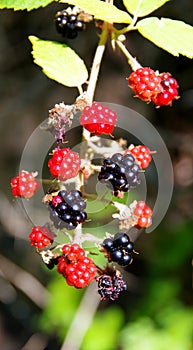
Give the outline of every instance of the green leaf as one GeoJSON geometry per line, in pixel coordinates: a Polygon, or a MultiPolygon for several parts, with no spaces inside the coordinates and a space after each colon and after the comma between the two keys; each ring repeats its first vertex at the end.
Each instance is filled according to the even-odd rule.
{"type": "Polygon", "coordinates": [[[88,73],[84,63],[82,59],[69,47],[65,44],[61,44],[56,42],[50,41],[42,40],[34,36],[30,36],[29,39],[31,41],[33,48],[32,54],[34,58],[34,62],[42,68],[45,75],[54,80],[60,83],[69,87],[80,87],[84,83],[85,83],[88,77],[88,73]]]}
{"type": "Polygon", "coordinates": [[[40,7],[44,7],[54,1],[52,0],[0,0],[0,9],[5,9],[3,8],[18,10],[26,10],[30,11],[34,9],[36,9],[40,7]]]}
{"type": "Polygon", "coordinates": [[[67,1],[63,0],[60,2],[75,5],[82,9],[83,10],[87,13],[94,16],[96,19],[100,19],[110,23],[131,23],[131,19],[130,15],[126,12],[119,10],[117,7],[105,2],[103,2],[99,0],[71,0],[67,1]]]}
{"type": "Polygon", "coordinates": [[[137,27],[138,31],[146,38],[151,41],[156,45],[161,48],[167,51],[175,56],[179,56],[179,53],[192,59],[193,55],[193,27],[187,24],[182,21],[172,20],[173,19],[163,18],[159,19],[156,17],[149,17],[151,18],[144,19],[138,22],[137,27]]]}
{"type": "Polygon", "coordinates": [[[117,344],[118,333],[123,323],[123,311],[119,308],[110,306],[112,307],[103,311],[98,311],[95,316],[92,323],[85,336],[80,350],[111,350],[117,348],[117,344]]]}
{"type": "Polygon", "coordinates": [[[154,11],[160,7],[164,4],[170,0],[123,0],[123,2],[125,6],[128,11],[129,12],[137,17],[141,17],[145,16],[154,11]]]}

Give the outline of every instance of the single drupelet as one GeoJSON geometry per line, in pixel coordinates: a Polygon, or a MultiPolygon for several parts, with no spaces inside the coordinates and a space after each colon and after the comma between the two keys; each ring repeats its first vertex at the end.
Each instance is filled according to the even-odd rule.
{"type": "Polygon", "coordinates": [[[119,153],[115,153],[111,158],[104,159],[103,164],[99,173],[98,178],[99,181],[106,184],[106,186],[113,190],[114,195],[117,196],[119,191],[128,192],[131,188],[135,188],[140,182],[138,175],[140,168],[135,162],[135,158],[130,154],[123,155],[119,153]]]}
{"type": "Polygon", "coordinates": [[[83,200],[81,192],[75,190],[68,192],[62,189],[57,195],[53,197],[51,201],[49,201],[50,213],[50,219],[53,221],[54,225],[57,229],[61,229],[65,228],[69,230],[72,230],[76,228],[78,224],[82,224],[87,218],[87,214],[84,210],[86,207],[86,202],[83,200]]]}

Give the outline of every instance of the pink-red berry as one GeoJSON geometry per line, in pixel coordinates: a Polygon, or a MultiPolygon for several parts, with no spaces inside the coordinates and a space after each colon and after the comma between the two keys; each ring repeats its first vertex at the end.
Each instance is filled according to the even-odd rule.
{"type": "Polygon", "coordinates": [[[63,257],[62,255],[58,261],[58,272],[62,274],[66,279],[67,284],[76,288],[82,288],[86,286],[95,279],[96,271],[96,267],[93,261],[89,258],[85,256],[85,252],[78,244],[74,243],[72,244],[65,244],[62,248],[63,257]]]}
{"type": "Polygon", "coordinates": [[[173,100],[178,98],[178,92],[177,87],[178,89],[178,84],[177,80],[172,77],[170,73],[162,73],[159,75],[161,79],[160,86],[161,84],[161,92],[156,95],[152,97],[152,102],[158,106],[168,105],[172,105],[171,104],[173,100]]]}
{"type": "Polygon", "coordinates": [[[57,148],[53,150],[53,154],[51,159],[48,162],[48,166],[53,177],[58,178],[63,181],[64,181],[71,178],[76,177],[80,169],[81,160],[80,159],[78,153],[71,151],[70,148],[57,148]]]}
{"type": "Polygon", "coordinates": [[[49,230],[48,227],[34,226],[29,236],[30,241],[32,246],[36,246],[39,249],[43,248],[47,246],[53,242],[54,237],[54,233],[49,230]]]}
{"type": "Polygon", "coordinates": [[[128,153],[132,154],[135,158],[137,163],[140,167],[140,168],[144,169],[148,167],[150,162],[151,162],[152,158],[150,149],[148,147],[141,145],[137,146],[136,146],[125,151],[125,154],[129,154],[128,153]]]}
{"type": "Polygon", "coordinates": [[[23,170],[21,171],[20,171],[17,177],[12,178],[11,183],[12,190],[12,194],[16,197],[23,197],[28,199],[31,198],[40,187],[40,184],[38,180],[37,181],[33,174],[23,170]]]}
{"type": "Polygon", "coordinates": [[[86,129],[90,132],[96,134],[96,135],[105,134],[111,134],[113,130],[116,123],[117,115],[114,111],[104,106],[97,102],[93,102],[91,106],[86,106],[83,111],[82,115],[80,117],[80,124],[86,129]]]}
{"type": "Polygon", "coordinates": [[[145,228],[149,227],[152,223],[152,211],[150,207],[148,207],[144,201],[138,201],[133,211],[134,215],[138,217],[138,220],[136,226],[143,228],[145,228]]]}
{"type": "Polygon", "coordinates": [[[172,101],[178,98],[178,84],[177,80],[172,77],[170,73],[160,73],[151,69],[147,67],[142,67],[131,73],[128,79],[128,85],[132,88],[134,92],[136,97],[138,97],[142,100],[148,102],[152,101],[156,106],[164,106],[171,105],[172,101]]]}
{"type": "Polygon", "coordinates": [[[157,75],[155,71],[150,68],[146,67],[142,67],[136,70],[137,71],[132,72],[128,79],[128,83],[131,88],[132,88],[134,92],[136,97],[138,97],[142,100],[148,102],[150,102],[153,96],[157,95],[160,91],[161,93],[161,88],[160,84],[161,78],[157,75]]]}

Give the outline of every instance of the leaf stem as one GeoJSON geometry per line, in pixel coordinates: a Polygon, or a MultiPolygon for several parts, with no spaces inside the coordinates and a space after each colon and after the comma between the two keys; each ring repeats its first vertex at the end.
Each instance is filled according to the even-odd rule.
{"type": "Polygon", "coordinates": [[[128,61],[128,62],[131,67],[133,71],[136,71],[137,69],[142,67],[136,59],[136,58],[133,57],[129,52],[125,46],[120,40],[116,40],[116,43],[119,48],[126,57],[128,61]]]}

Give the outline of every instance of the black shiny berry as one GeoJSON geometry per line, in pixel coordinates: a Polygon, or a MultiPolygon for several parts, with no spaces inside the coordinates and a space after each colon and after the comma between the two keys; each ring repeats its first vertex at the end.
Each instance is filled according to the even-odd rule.
{"type": "Polygon", "coordinates": [[[105,248],[107,252],[111,251],[113,247],[113,240],[109,238],[106,238],[103,242],[103,244],[102,244],[104,248],[105,248]]]}
{"type": "Polygon", "coordinates": [[[57,12],[56,16],[55,17],[55,22],[57,31],[65,37],[72,39],[76,38],[79,31],[81,31],[85,29],[85,25],[84,21],[79,19],[79,14],[80,14],[79,10],[74,7],[69,7],[65,10],[57,12]]]}
{"type": "Polygon", "coordinates": [[[138,177],[139,167],[135,163],[135,158],[129,154],[123,155],[119,153],[115,153],[111,158],[104,159],[103,164],[100,171],[98,176],[98,180],[105,184],[109,188],[113,190],[113,193],[116,197],[119,193],[119,191],[126,192],[131,188],[137,186],[140,182],[138,177]]]}
{"type": "Polygon", "coordinates": [[[65,191],[61,190],[56,197],[56,205],[51,204],[53,203],[54,197],[53,197],[51,202],[49,203],[50,211],[50,219],[53,221],[54,225],[57,229],[61,229],[65,228],[69,230],[76,229],[77,225],[82,223],[87,219],[87,215],[85,211],[83,211],[86,207],[86,202],[84,201],[80,192],[75,190],[70,192],[65,191]],[[57,204],[58,198],[59,196],[59,204],[57,204]],[[60,201],[61,198],[61,203],[60,201]]]}
{"type": "Polygon", "coordinates": [[[128,238],[127,234],[123,233],[118,233],[116,234],[115,234],[113,242],[113,246],[116,247],[126,247],[130,241],[129,236],[128,238]]]}

